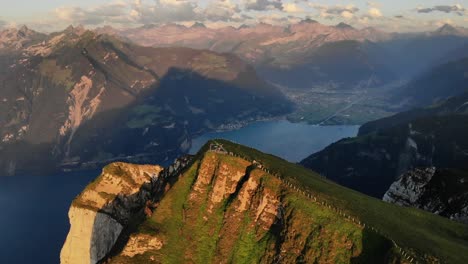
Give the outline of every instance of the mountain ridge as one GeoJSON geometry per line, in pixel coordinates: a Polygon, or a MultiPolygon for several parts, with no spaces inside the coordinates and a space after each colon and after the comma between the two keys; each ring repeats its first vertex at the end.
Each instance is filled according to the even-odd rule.
{"type": "MultiPolygon", "coordinates": [[[[206,144],[177,179],[172,180],[164,195],[157,199],[152,214],[133,232],[125,236],[124,244],[106,260],[111,263],[136,263],[147,261],[203,260],[225,258],[223,253],[237,243],[233,236],[243,241],[234,248],[234,262],[241,261],[245,257],[268,263],[276,257],[285,261],[294,260],[335,262],[338,258],[348,263],[350,257],[360,263],[374,263],[386,255],[386,262],[399,263],[445,260],[455,263],[462,263],[465,257],[447,252],[464,247],[458,239],[463,239],[463,226],[439,217],[418,210],[399,207],[376,200],[337,185],[301,167],[267,154],[223,140],[212,140],[206,144]],[[317,255],[317,251],[328,250],[326,244],[307,247],[311,240],[305,240],[304,230],[314,229],[317,224],[325,233],[311,233],[310,237],[320,241],[329,239],[327,233],[331,232],[340,237],[353,231],[358,240],[351,240],[345,250],[333,255],[317,255]],[[274,247],[266,246],[275,241],[271,238],[284,235],[284,239],[277,242],[282,250],[272,251],[274,247]],[[250,230],[263,239],[251,241],[242,230],[250,230]],[[399,216],[398,223],[383,217],[386,213],[399,216]],[[242,224],[243,214],[247,216],[252,213],[255,220],[246,220],[246,225],[242,224]],[[175,232],[187,239],[175,241],[171,232],[175,232]],[[428,247],[426,238],[444,248],[428,247]],[[359,242],[363,230],[370,230],[363,238],[363,242],[359,242]],[[205,206],[192,207],[207,198],[205,206]],[[458,230],[459,238],[451,237],[454,229],[458,230]],[[339,222],[344,229],[340,229],[329,221],[339,222]],[[305,247],[303,251],[295,249],[302,242],[305,247]],[[420,227],[416,230],[409,227],[409,222],[420,227]],[[192,226],[199,221],[204,224],[199,228],[192,226]],[[372,246],[364,242],[372,237],[372,246]],[[261,209],[255,219],[255,208],[261,209]],[[350,243],[357,243],[355,247],[349,248],[350,243]],[[262,250],[255,250],[255,242],[262,250]],[[215,251],[216,245],[225,245],[215,251]],[[425,237],[425,242],[421,243],[420,237],[425,237]],[[220,227],[212,226],[217,223],[222,223],[220,227]],[[195,244],[186,247],[182,243],[195,244]],[[433,229],[434,225],[440,226],[438,230],[433,229]],[[270,235],[264,236],[271,227],[270,235]],[[231,228],[237,224],[241,228],[231,228]],[[426,237],[425,232],[433,233],[426,237]],[[309,214],[311,218],[302,218],[309,214]],[[276,228],[284,232],[277,233],[276,228]],[[294,216],[288,217],[292,212],[294,216]]],[[[334,243],[342,243],[334,237],[334,243]]]]}
{"type": "MultiPolygon", "coordinates": [[[[125,160],[127,156],[134,156],[136,160],[145,158],[139,154],[150,153],[150,149],[163,148],[176,155],[189,149],[191,135],[232,123],[243,123],[283,114],[291,108],[290,104],[276,89],[259,78],[253,68],[233,55],[183,48],[154,48],[137,46],[107,35],[100,35],[79,27],[69,27],[65,31],[52,34],[46,40],[23,47],[22,53],[14,56],[4,75],[0,76],[2,89],[0,93],[2,114],[0,118],[0,132],[2,143],[1,156],[5,157],[0,163],[4,174],[15,174],[17,169],[26,169],[33,164],[52,168],[61,163],[78,164],[113,159],[125,160]],[[138,137],[139,141],[134,142],[134,146],[113,144],[112,140],[122,141],[127,137],[138,137]],[[221,103],[232,106],[221,111],[216,107],[221,103]],[[43,152],[49,155],[36,155],[43,152]]],[[[154,157],[161,160],[168,157],[154,157]]]]}

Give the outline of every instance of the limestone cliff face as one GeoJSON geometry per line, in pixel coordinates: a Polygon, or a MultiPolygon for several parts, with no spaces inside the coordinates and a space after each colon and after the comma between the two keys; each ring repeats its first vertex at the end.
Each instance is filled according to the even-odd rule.
{"type": "Polygon", "coordinates": [[[162,168],[158,166],[142,165],[135,165],[123,163],[113,163],[104,168],[102,174],[85,189],[74,201],[69,211],[69,215],[71,227],[61,252],[61,263],[96,263],[107,255],[114,245],[122,231],[131,219],[144,209],[146,203],[152,196],[152,187],[159,177],[162,168]]]}
{"type": "Polygon", "coordinates": [[[61,253],[61,263],[96,263],[106,255],[111,249],[123,229],[123,225],[110,216],[106,214],[83,208],[77,207],[72,207],[69,212],[69,216],[71,227],[64,246],[63,247],[61,253]]]}
{"type": "Polygon", "coordinates": [[[393,183],[385,194],[382,200],[404,206],[415,207],[421,209],[462,222],[468,223],[468,175],[462,171],[451,169],[439,169],[432,166],[427,168],[419,168],[411,170],[403,174],[398,180],[393,183]]]}

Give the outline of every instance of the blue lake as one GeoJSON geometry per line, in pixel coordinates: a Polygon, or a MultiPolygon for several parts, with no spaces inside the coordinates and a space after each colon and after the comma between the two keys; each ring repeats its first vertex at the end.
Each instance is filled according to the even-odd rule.
{"type": "Polygon", "coordinates": [[[57,175],[26,177],[28,176],[6,177],[0,177],[0,263],[45,263],[49,264],[59,263],[59,254],[69,229],[68,210],[72,200],[84,189],[86,185],[98,175],[99,171],[80,172],[57,175]]]}
{"type": "Polygon", "coordinates": [[[207,133],[199,137],[195,138],[192,142],[191,154],[196,153],[209,139],[221,138],[230,140],[241,144],[250,146],[257,149],[283,158],[291,162],[298,162],[310,155],[343,138],[356,136],[358,132],[359,126],[322,126],[310,125],[303,123],[294,123],[284,120],[278,121],[270,121],[254,123],[238,130],[223,132],[217,132],[207,133]]]}
{"type": "MultiPolygon", "coordinates": [[[[55,175],[28,177],[23,176],[11,177],[0,177],[0,263],[59,263],[59,254],[69,229],[69,225],[67,213],[73,198],[81,192],[89,182],[93,180],[100,172],[95,170],[90,172],[78,172],[55,175]]],[[[356,136],[359,126],[314,126],[303,124],[291,123],[287,121],[268,121],[255,123],[238,130],[228,132],[208,133],[194,139],[190,152],[194,154],[208,140],[214,138],[224,138],[256,148],[262,151],[274,154],[293,162],[297,162],[311,154],[342,138],[356,136]]]]}

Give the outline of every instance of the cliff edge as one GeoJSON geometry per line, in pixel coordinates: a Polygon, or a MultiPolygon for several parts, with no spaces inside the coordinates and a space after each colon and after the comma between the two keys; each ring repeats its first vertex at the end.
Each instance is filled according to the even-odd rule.
{"type": "Polygon", "coordinates": [[[159,166],[145,165],[136,165],[124,163],[112,163],[104,168],[101,175],[86,187],[84,191],[74,200],[68,213],[71,227],[60,255],[61,263],[68,264],[81,263],[95,263],[104,258],[114,245],[117,239],[128,222],[138,214],[144,208],[146,203],[151,197],[153,182],[158,180],[159,175],[163,168],[159,166]]]}

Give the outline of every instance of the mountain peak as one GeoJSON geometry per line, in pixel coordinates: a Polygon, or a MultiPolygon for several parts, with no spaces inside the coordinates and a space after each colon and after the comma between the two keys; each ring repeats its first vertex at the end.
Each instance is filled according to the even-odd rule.
{"type": "Polygon", "coordinates": [[[250,28],[250,26],[246,24],[243,24],[239,26],[238,29],[243,29],[250,28]]]}
{"type": "Polygon", "coordinates": [[[72,34],[81,35],[85,32],[86,32],[86,30],[83,25],[79,25],[75,27],[76,26],[71,25],[67,27],[63,32],[68,34],[72,34]]]}
{"type": "Polygon", "coordinates": [[[19,29],[18,31],[23,32],[27,32],[31,30],[25,25],[22,25],[19,29]]]}
{"type": "Polygon", "coordinates": [[[146,24],[141,27],[143,29],[150,29],[158,27],[158,25],[156,24],[146,24]]]}
{"type": "Polygon", "coordinates": [[[196,22],[190,27],[193,28],[207,28],[206,25],[200,22],[196,22]]]}
{"type": "Polygon", "coordinates": [[[438,35],[456,35],[460,34],[460,33],[459,29],[454,26],[450,24],[444,24],[444,25],[437,29],[434,33],[438,35]]]}
{"type": "Polygon", "coordinates": [[[307,18],[303,20],[299,23],[309,23],[314,24],[312,23],[317,23],[319,22],[310,18],[307,18]]]}
{"type": "Polygon", "coordinates": [[[352,26],[343,22],[341,22],[335,26],[336,28],[345,29],[354,29],[352,26]]]}

